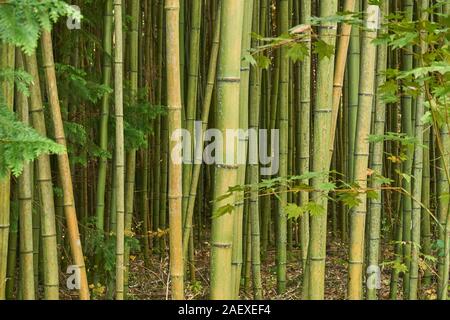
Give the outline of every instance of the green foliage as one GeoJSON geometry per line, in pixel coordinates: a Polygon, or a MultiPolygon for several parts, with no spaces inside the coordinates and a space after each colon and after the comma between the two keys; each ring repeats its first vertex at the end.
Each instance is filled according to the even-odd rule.
{"type": "Polygon", "coordinates": [[[394,80],[391,79],[382,84],[378,89],[378,93],[380,96],[383,102],[387,104],[391,103],[395,103],[399,101],[398,83],[394,80]]]}
{"type": "Polygon", "coordinates": [[[387,132],[383,135],[369,135],[369,142],[374,143],[385,142],[383,141],[397,142],[404,146],[413,146],[417,143],[417,139],[404,133],[388,132],[387,132]]]}
{"type": "MultiPolygon", "coordinates": [[[[6,81],[9,82],[14,82],[16,88],[20,92],[26,96],[29,96],[30,92],[29,91],[29,86],[32,82],[32,76],[22,69],[4,68],[6,69],[0,69],[0,82],[6,81]]],[[[4,98],[1,95],[1,90],[0,92],[0,98],[4,98]]]]}
{"type": "Polygon", "coordinates": [[[439,239],[438,239],[434,241],[431,246],[431,249],[437,253],[437,256],[442,257],[446,256],[445,255],[445,244],[443,240],[439,239]]]}
{"type": "MultiPolygon", "coordinates": [[[[97,229],[96,228],[96,217],[90,217],[85,223],[85,235],[84,252],[86,256],[96,257],[100,258],[99,265],[88,266],[98,271],[98,274],[102,276],[106,283],[115,279],[115,267],[116,241],[116,237],[114,233],[107,235],[97,229]]],[[[130,252],[136,252],[140,251],[140,245],[139,240],[132,235],[130,235],[125,237],[126,245],[130,248],[130,252]]]]}
{"type": "Polygon", "coordinates": [[[390,185],[390,184],[395,181],[391,179],[383,176],[377,173],[376,173],[371,176],[371,180],[376,183],[382,185],[390,185]]]}
{"type": "Polygon", "coordinates": [[[308,48],[305,44],[301,43],[293,43],[287,50],[286,54],[294,63],[299,61],[301,62],[302,61],[308,56],[309,52],[308,48]]]}
{"type": "MultiPolygon", "coordinates": [[[[98,83],[97,81],[88,79],[87,73],[83,70],[69,65],[59,63],[55,63],[55,69],[57,74],[60,91],[67,87],[72,102],[75,104],[83,102],[88,102],[95,103],[106,94],[112,93],[112,89],[108,86],[98,83]]],[[[63,95],[64,91],[62,91],[63,95]]]]}
{"type": "Polygon", "coordinates": [[[232,213],[235,208],[235,206],[230,204],[226,204],[226,205],[220,207],[213,213],[212,218],[217,218],[226,214],[232,213]]]}
{"type": "Polygon", "coordinates": [[[363,21],[361,18],[361,14],[357,12],[339,12],[335,15],[334,15],[323,17],[314,17],[316,16],[311,17],[310,21],[312,25],[321,26],[319,25],[328,24],[335,24],[344,23],[354,25],[362,25],[363,21]]]}
{"type": "Polygon", "coordinates": [[[362,200],[358,199],[358,192],[356,191],[348,191],[350,192],[345,192],[341,193],[337,196],[337,200],[340,201],[349,208],[353,208],[357,206],[362,202],[360,201],[362,200]]]}
{"type": "Polygon", "coordinates": [[[387,266],[391,266],[396,272],[400,273],[404,273],[408,271],[408,267],[403,263],[401,261],[396,260],[392,261],[387,261],[379,264],[383,267],[387,266]]]}
{"type": "Polygon", "coordinates": [[[300,206],[297,206],[297,205],[293,203],[289,203],[285,206],[283,207],[284,211],[286,214],[288,219],[296,219],[300,217],[304,214],[308,214],[312,216],[317,216],[321,215],[325,213],[325,208],[321,205],[315,202],[311,201],[310,201],[300,206]]]}
{"type": "Polygon", "coordinates": [[[418,62],[412,70],[389,69],[386,72],[386,82],[379,87],[379,93],[385,103],[397,103],[403,94],[417,97],[421,94],[425,95],[427,111],[422,119],[423,124],[432,124],[439,127],[447,123],[448,115],[450,108],[448,97],[450,93],[450,19],[438,12],[446,1],[439,1],[427,11],[431,14],[437,15],[438,19],[424,20],[418,19],[410,22],[403,13],[398,13],[387,16],[387,32],[381,33],[374,43],[387,45],[392,49],[411,50],[410,47],[419,46],[422,41],[426,43],[427,51],[423,52],[417,50],[410,52],[418,62]]]}
{"type": "Polygon", "coordinates": [[[6,107],[0,105],[0,177],[2,177],[10,170],[16,176],[20,175],[23,168],[24,162],[33,160],[42,154],[49,153],[61,153],[65,152],[65,148],[49,139],[40,135],[32,128],[24,124],[16,119],[13,113],[9,111],[6,107]]]}
{"type": "Polygon", "coordinates": [[[267,69],[270,67],[271,61],[269,57],[259,54],[260,55],[256,55],[255,60],[256,60],[256,64],[259,68],[263,69],[267,69]]]}
{"type": "Polygon", "coordinates": [[[146,135],[153,133],[152,121],[159,115],[165,115],[166,113],[167,107],[159,105],[151,105],[144,97],[140,97],[136,104],[133,105],[126,101],[124,108],[124,125],[125,143],[126,149],[137,149],[142,147],[146,148],[147,144],[146,135]]]}
{"type": "Polygon", "coordinates": [[[106,151],[101,149],[90,137],[87,133],[85,128],[83,125],[73,122],[68,121],[64,121],[64,129],[66,136],[67,141],[69,142],[67,148],[70,155],[70,161],[74,164],[80,164],[84,166],[87,165],[88,158],[93,157],[111,158],[111,154],[106,151]],[[77,150],[81,149],[86,150],[86,153],[77,154],[77,150]]]}
{"type": "Polygon", "coordinates": [[[327,58],[331,58],[334,54],[334,46],[329,44],[322,40],[319,40],[314,43],[314,47],[313,52],[317,54],[318,54],[319,59],[327,58]]]}
{"type": "Polygon", "coordinates": [[[283,207],[283,210],[285,214],[286,214],[288,219],[296,219],[302,216],[304,212],[301,207],[294,203],[288,203],[287,205],[283,207]]]}
{"type": "Polygon", "coordinates": [[[267,69],[270,67],[271,61],[269,57],[259,54],[254,56],[250,54],[246,54],[243,56],[243,60],[248,62],[251,65],[255,67],[258,67],[262,69],[267,69]]]}
{"type": "Polygon", "coordinates": [[[80,14],[63,1],[57,0],[8,0],[8,2],[0,5],[0,40],[13,44],[23,49],[26,54],[30,54],[35,50],[42,29],[51,30],[52,24],[56,22],[60,16],[69,16],[77,18],[81,18],[80,14]]]}
{"type": "MultiPolygon", "coordinates": [[[[90,104],[96,104],[106,94],[112,93],[112,89],[108,86],[102,84],[96,79],[91,77],[83,70],[66,64],[56,63],[55,68],[58,79],[59,89],[61,96],[69,96],[72,106],[79,108],[89,108],[90,104]]],[[[74,121],[64,121],[64,129],[68,143],[68,151],[70,155],[70,161],[75,164],[86,165],[89,158],[96,157],[111,158],[111,153],[101,149],[94,141],[94,139],[84,126],[74,121]],[[86,152],[77,152],[80,150],[86,150],[86,152]]],[[[92,125],[97,122],[97,118],[89,118],[86,124],[88,129],[92,125]]],[[[66,106],[63,105],[62,112],[67,113],[66,106]]]]}

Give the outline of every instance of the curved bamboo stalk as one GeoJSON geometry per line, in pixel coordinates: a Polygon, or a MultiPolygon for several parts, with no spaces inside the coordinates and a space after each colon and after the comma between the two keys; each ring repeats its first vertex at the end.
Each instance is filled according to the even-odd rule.
{"type": "MultiPolygon", "coordinates": [[[[85,300],[89,300],[89,291],[83,252],[81,244],[75,207],[72,180],[70,170],[69,158],[67,153],[58,154],[58,167],[63,190],[64,200],[64,209],[66,220],[69,239],[73,260],[79,270],[80,278],[80,290],[79,288],[80,299],[85,300]]],[[[66,142],[58,95],[54,62],[52,41],[50,32],[43,31],[42,36],[42,53],[45,73],[46,77],[47,91],[49,97],[50,107],[55,133],[55,139],[57,143],[66,146],[66,142]]]]}

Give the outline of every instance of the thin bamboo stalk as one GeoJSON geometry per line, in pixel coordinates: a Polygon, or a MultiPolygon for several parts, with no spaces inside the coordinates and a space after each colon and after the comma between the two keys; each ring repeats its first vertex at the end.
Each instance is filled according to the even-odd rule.
{"type": "Polygon", "coordinates": [[[125,265],[124,256],[125,236],[124,232],[125,228],[125,165],[124,142],[123,103],[123,43],[122,20],[122,0],[114,0],[114,35],[115,39],[114,56],[114,82],[115,104],[115,119],[116,123],[115,136],[116,143],[115,158],[115,176],[116,190],[115,194],[116,206],[115,210],[116,234],[116,281],[115,296],[117,300],[124,300],[124,273],[125,265]]]}

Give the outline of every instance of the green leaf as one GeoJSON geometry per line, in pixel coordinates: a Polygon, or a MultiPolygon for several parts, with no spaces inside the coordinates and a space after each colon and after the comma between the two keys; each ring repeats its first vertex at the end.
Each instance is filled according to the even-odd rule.
{"type": "Polygon", "coordinates": [[[261,55],[256,55],[255,60],[256,60],[256,64],[259,68],[263,69],[267,69],[270,67],[271,61],[267,56],[261,55]]]}
{"type": "Polygon", "coordinates": [[[395,103],[399,101],[398,92],[399,88],[397,82],[393,80],[388,80],[378,88],[378,92],[383,102],[388,104],[391,103],[395,103]]]}
{"type": "Polygon", "coordinates": [[[24,163],[35,159],[42,154],[55,153],[62,153],[67,150],[61,145],[47,138],[40,135],[32,128],[17,120],[14,114],[4,106],[0,105],[0,178],[6,175],[9,169],[15,176],[19,176],[23,169],[24,163]]]}
{"type": "Polygon", "coordinates": [[[309,212],[310,216],[319,216],[323,214],[325,214],[326,211],[324,207],[321,205],[315,202],[309,201],[305,206],[304,210],[307,212],[309,212]]]}
{"type": "Polygon", "coordinates": [[[0,40],[12,44],[21,48],[25,53],[29,55],[36,49],[38,40],[43,29],[50,31],[52,24],[56,22],[60,16],[70,16],[81,20],[81,14],[63,1],[57,0],[9,0],[1,5],[0,16],[0,40]]]}
{"type": "Polygon", "coordinates": [[[373,190],[369,190],[368,192],[367,190],[367,197],[368,199],[372,199],[375,200],[379,198],[379,195],[377,191],[373,190]]]}
{"type": "Polygon", "coordinates": [[[212,216],[212,218],[217,218],[229,213],[232,213],[235,207],[234,206],[230,204],[226,204],[226,205],[220,207],[216,210],[212,216]]]}
{"type": "Polygon", "coordinates": [[[334,54],[334,46],[329,44],[322,40],[319,40],[314,43],[314,53],[318,54],[319,58],[319,59],[326,58],[331,58],[334,54]]]}
{"type": "Polygon", "coordinates": [[[287,216],[288,219],[296,219],[302,216],[304,212],[304,209],[298,206],[294,203],[288,203],[287,205],[283,207],[283,210],[287,216]]]}
{"type": "Polygon", "coordinates": [[[331,182],[326,182],[318,185],[318,188],[319,190],[327,192],[327,193],[336,189],[337,187],[335,183],[331,182]]]}
{"type": "Polygon", "coordinates": [[[356,192],[345,192],[347,193],[343,193],[338,196],[338,199],[351,209],[359,205],[361,201],[358,198],[358,193],[356,192]]]}
{"type": "Polygon", "coordinates": [[[302,43],[295,43],[287,49],[286,56],[291,59],[294,63],[298,61],[302,61],[308,56],[309,52],[307,46],[302,43]]]}
{"type": "Polygon", "coordinates": [[[250,65],[255,66],[257,65],[257,61],[255,59],[252,54],[248,53],[246,53],[245,55],[244,53],[243,60],[249,63],[250,65]]]}

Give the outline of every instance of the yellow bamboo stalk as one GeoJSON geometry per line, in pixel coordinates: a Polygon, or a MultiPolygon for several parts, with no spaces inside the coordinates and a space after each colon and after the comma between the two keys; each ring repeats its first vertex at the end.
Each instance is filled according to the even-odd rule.
{"type": "MultiPolygon", "coordinates": [[[[63,190],[64,208],[70,245],[73,261],[79,270],[80,280],[80,290],[79,288],[80,299],[85,300],[89,300],[89,291],[85,265],[80,238],[74,199],[73,189],[68,152],[58,154],[58,167],[63,190]]],[[[42,34],[42,48],[43,66],[45,71],[47,92],[49,100],[55,135],[55,141],[61,145],[66,146],[66,142],[59,101],[53,54],[53,49],[51,35],[49,31],[44,30],[42,34]]]]}

